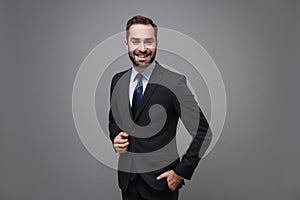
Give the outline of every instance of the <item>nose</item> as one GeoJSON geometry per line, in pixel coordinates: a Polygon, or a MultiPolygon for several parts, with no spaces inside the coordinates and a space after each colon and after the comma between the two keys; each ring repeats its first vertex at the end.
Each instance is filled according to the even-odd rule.
{"type": "Polygon", "coordinates": [[[146,48],[144,42],[141,42],[139,48],[139,49],[141,52],[145,52],[146,50],[146,48]]]}

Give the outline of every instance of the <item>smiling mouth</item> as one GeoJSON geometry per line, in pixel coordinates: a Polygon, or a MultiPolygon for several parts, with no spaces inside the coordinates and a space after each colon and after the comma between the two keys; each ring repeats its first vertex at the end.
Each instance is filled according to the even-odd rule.
{"type": "MultiPolygon", "coordinates": [[[[129,52],[129,56],[132,62],[137,66],[143,66],[148,64],[153,61],[154,58],[152,58],[153,54],[154,53],[150,50],[148,49],[144,51],[136,50],[132,51],[134,52],[129,52]]],[[[155,57],[155,54],[154,55],[155,57]]]]}
{"type": "Polygon", "coordinates": [[[149,55],[138,55],[138,57],[143,58],[147,57],[149,55]]]}
{"type": "Polygon", "coordinates": [[[150,56],[149,54],[140,54],[138,55],[134,55],[140,60],[144,60],[150,56]]]}

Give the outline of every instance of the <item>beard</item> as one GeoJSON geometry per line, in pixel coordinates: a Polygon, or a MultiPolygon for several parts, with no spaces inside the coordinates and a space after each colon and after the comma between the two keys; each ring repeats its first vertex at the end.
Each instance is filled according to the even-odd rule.
{"type": "Polygon", "coordinates": [[[128,53],[129,57],[132,62],[134,66],[139,67],[146,67],[154,61],[156,56],[156,48],[155,51],[152,51],[148,49],[144,52],[142,52],[138,50],[135,50],[131,52],[129,50],[128,53]],[[142,64],[137,58],[136,60],[135,56],[142,56],[146,57],[150,56],[150,60],[148,61],[144,61],[142,64]]]}

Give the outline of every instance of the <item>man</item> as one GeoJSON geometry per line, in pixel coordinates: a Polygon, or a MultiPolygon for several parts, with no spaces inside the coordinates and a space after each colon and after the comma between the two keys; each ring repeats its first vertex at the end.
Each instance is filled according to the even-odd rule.
{"type": "Polygon", "coordinates": [[[157,35],[157,27],[150,18],[142,16],[135,16],[127,22],[126,30],[127,32],[125,42],[132,65],[131,69],[118,73],[113,77],[111,85],[111,107],[109,115],[109,123],[110,139],[112,140],[114,148],[119,154],[119,165],[118,174],[119,186],[122,191],[122,196],[124,200],[155,200],[160,199],[169,200],[174,200],[178,199],[178,191],[184,183],[184,179],[190,180],[193,173],[202,155],[208,146],[211,138],[208,123],[188,87],[184,76],[166,69],[161,66],[155,59],[158,44],[157,35]],[[176,143],[176,131],[179,117],[193,138],[186,152],[181,159],[179,158],[176,143]]]}

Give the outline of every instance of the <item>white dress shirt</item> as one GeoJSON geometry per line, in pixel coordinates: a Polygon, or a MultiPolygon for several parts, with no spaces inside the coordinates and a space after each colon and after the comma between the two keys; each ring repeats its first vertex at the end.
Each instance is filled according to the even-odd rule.
{"type": "MultiPolygon", "coordinates": [[[[138,82],[135,78],[136,76],[139,72],[134,69],[136,68],[132,67],[132,71],[130,79],[129,88],[129,96],[130,106],[132,106],[132,100],[135,88],[136,88],[138,82]]],[[[143,86],[143,95],[149,81],[151,75],[155,67],[155,62],[152,62],[149,66],[148,65],[142,73],[141,73],[143,76],[142,82],[143,86]]]]}

